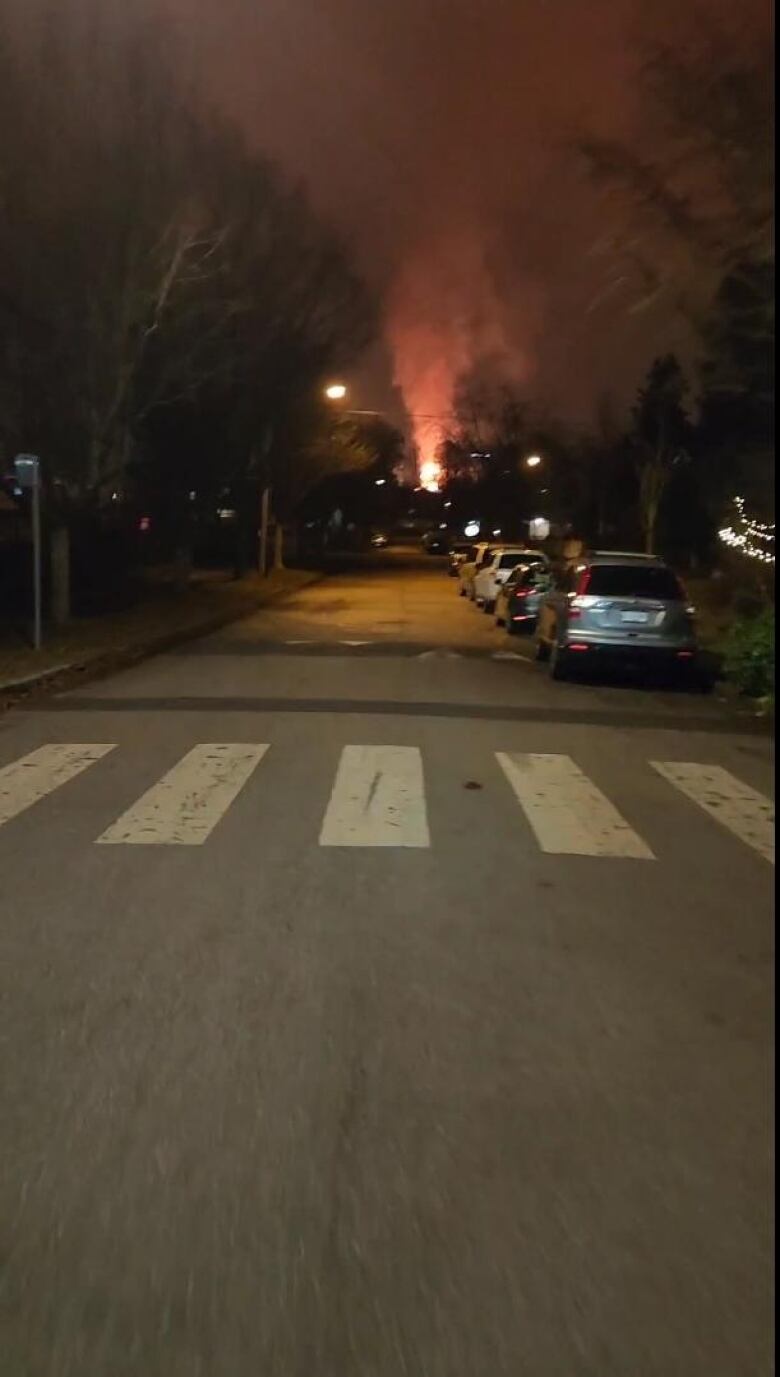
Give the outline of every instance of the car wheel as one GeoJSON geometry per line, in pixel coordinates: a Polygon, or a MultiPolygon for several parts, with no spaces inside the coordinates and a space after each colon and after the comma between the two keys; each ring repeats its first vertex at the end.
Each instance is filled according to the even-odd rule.
{"type": "Polygon", "coordinates": [[[688,681],[688,688],[693,692],[702,695],[708,695],[712,693],[714,689],[714,680],[713,675],[705,670],[698,669],[693,672],[688,681]]]}
{"type": "Polygon", "coordinates": [[[495,607],[495,603],[484,600],[482,604],[482,609],[485,614],[489,615],[493,613],[495,607]]]}
{"type": "Polygon", "coordinates": [[[541,663],[548,662],[550,655],[550,649],[549,645],[537,636],[535,643],[535,660],[541,663]]]}
{"type": "Polygon", "coordinates": [[[569,658],[556,642],[552,647],[549,659],[550,676],[554,680],[559,681],[563,681],[569,677],[569,658]]]}
{"type": "Polygon", "coordinates": [[[509,614],[508,613],[504,625],[508,635],[513,635],[517,634],[517,627],[513,623],[509,614]]]}

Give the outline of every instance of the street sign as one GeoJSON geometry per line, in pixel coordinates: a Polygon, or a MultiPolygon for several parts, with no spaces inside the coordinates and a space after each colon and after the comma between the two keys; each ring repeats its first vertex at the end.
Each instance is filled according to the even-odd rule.
{"type": "Polygon", "coordinates": [[[23,488],[34,489],[39,483],[39,461],[37,456],[26,454],[19,454],[14,461],[14,467],[18,484],[23,488]]]}
{"type": "Polygon", "coordinates": [[[40,463],[38,457],[30,454],[19,454],[13,462],[19,488],[31,490],[32,496],[33,573],[34,601],[34,621],[33,634],[34,648],[39,651],[42,641],[42,572],[40,506],[40,463]]]}

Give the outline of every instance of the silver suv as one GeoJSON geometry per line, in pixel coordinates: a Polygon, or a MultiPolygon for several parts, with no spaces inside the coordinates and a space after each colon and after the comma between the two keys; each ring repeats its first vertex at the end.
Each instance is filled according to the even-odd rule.
{"type": "Polygon", "coordinates": [[[595,552],[558,576],[553,590],[547,595],[539,612],[536,631],[536,659],[549,661],[552,678],[565,679],[577,664],[584,666],[596,660],[617,660],[638,664],[661,664],[690,673],[699,672],[693,613],[683,586],[670,568],[653,557],[619,552],[595,552]]]}

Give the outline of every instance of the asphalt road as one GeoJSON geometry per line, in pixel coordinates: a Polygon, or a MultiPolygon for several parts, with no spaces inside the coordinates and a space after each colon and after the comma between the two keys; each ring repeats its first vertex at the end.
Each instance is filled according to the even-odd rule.
{"type": "Polygon", "coordinates": [[[341,574],[215,637],[0,721],[0,887],[2,979],[0,1372],[10,1377],[761,1377],[772,1372],[771,1269],[772,882],[769,743],[711,699],[625,687],[557,684],[457,595],[439,567],[394,554],[341,574]]]}

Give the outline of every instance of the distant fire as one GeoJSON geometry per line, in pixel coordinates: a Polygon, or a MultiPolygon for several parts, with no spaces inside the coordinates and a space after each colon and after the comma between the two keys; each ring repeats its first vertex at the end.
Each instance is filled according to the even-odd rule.
{"type": "Polygon", "coordinates": [[[439,491],[441,476],[441,467],[436,460],[431,459],[421,463],[419,473],[420,485],[428,491],[433,492],[439,491]]]}

